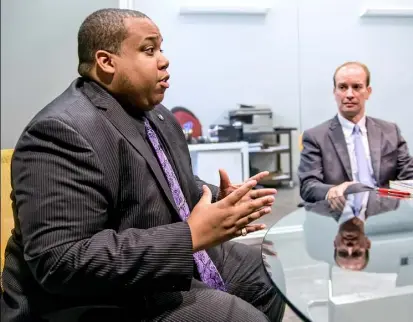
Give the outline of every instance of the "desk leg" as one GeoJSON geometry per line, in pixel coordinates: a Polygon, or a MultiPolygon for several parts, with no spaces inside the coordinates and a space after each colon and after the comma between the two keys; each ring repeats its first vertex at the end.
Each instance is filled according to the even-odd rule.
{"type": "Polygon", "coordinates": [[[249,164],[249,151],[248,146],[241,148],[242,158],[242,175],[243,181],[245,181],[250,177],[249,164]]]}
{"type": "Polygon", "coordinates": [[[292,155],[293,151],[292,144],[292,131],[289,131],[288,136],[289,155],[289,176],[290,178],[289,185],[292,189],[294,187],[293,172],[293,162],[292,155]]]}

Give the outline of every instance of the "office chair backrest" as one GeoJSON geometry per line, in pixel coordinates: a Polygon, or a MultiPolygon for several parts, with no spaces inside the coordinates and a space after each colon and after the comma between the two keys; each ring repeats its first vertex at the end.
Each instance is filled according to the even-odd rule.
{"type": "Polygon", "coordinates": [[[178,121],[182,128],[184,128],[185,124],[190,123],[188,122],[192,123],[192,137],[196,138],[202,136],[202,127],[200,122],[198,119],[191,111],[184,107],[177,106],[177,107],[172,108],[171,111],[174,115],[175,117],[178,121]]]}

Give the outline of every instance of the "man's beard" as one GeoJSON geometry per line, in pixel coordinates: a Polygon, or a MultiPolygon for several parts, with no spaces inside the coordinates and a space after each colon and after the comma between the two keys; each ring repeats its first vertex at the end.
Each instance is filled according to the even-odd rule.
{"type": "Polygon", "coordinates": [[[139,104],[140,101],[139,96],[139,92],[132,82],[127,76],[123,74],[119,78],[119,82],[118,87],[119,91],[119,96],[118,100],[120,101],[122,106],[130,112],[134,114],[144,111],[150,111],[155,107],[153,106],[143,104],[139,104]]]}

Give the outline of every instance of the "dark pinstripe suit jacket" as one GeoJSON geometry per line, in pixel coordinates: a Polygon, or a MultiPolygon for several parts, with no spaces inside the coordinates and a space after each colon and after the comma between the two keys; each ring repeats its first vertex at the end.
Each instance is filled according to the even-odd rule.
{"type": "MultiPolygon", "coordinates": [[[[138,311],[146,306],[144,299],[148,294],[166,291],[182,291],[189,290],[194,270],[191,233],[187,223],[181,222],[169,187],[155,156],[137,129],[135,121],[108,93],[95,83],[84,79],[76,79],[68,89],[40,112],[27,126],[17,144],[12,163],[12,195],[16,227],[7,247],[3,284],[5,293],[2,299],[2,315],[9,321],[26,321],[29,315],[37,316],[46,312],[77,305],[110,304],[129,306],[138,311]]],[[[189,152],[182,130],[172,114],[162,106],[158,106],[146,114],[158,130],[171,156],[184,194],[191,210],[199,200],[202,181],[193,175],[189,152]]],[[[211,186],[213,195],[217,195],[217,187],[211,186]]]]}

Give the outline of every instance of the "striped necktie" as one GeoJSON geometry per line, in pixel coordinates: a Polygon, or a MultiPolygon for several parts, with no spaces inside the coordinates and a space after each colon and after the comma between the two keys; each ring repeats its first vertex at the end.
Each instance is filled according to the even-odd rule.
{"type": "Polygon", "coordinates": [[[362,140],[362,135],[360,127],[356,124],[354,127],[353,132],[355,151],[356,158],[357,162],[357,181],[368,186],[372,187],[376,186],[374,180],[370,172],[369,165],[362,140]]]}

